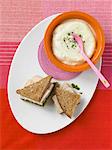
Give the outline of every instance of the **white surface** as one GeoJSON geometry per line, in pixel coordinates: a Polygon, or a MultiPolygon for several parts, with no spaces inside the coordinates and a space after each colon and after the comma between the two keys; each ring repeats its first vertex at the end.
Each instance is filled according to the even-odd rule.
{"type": "MultiPolygon", "coordinates": [[[[61,129],[65,127],[75,120],[82,112],[86,107],[90,101],[96,88],[97,82],[98,84],[98,79],[92,70],[89,70],[82,73],[77,77],[74,79],[69,81],[69,82],[74,83],[80,85],[81,89],[80,91],[84,93],[81,96],[81,102],[77,109],[75,114],[74,115],[73,119],[69,119],[67,116],[58,114],[52,101],[49,101],[44,107],[44,108],[37,105],[20,100],[19,96],[16,94],[16,90],[24,85],[28,79],[32,78],[33,76],[38,75],[43,77],[46,76],[46,75],[41,68],[38,62],[37,56],[37,52],[39,44],[43,38],[45,30],[49,23],[56,15],[54,15],[47,18],[34,27],[26,36],[21,43],[18,48],[12,62],[9,74],[8,83],[8,93],[9,103],[12,111],[17,121],[22,127],[31,132],[35,133],[44,134],[53,132],[61,129]]],[[[99,65],[99,69],[101,65],[101,60],[99,65]]]]}

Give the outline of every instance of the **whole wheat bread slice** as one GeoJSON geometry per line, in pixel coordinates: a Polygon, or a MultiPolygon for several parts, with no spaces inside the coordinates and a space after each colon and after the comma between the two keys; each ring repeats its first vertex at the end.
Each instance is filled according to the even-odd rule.
{"type": "Polygon", "coordinates": [[[56,96],[61,107],[66,115],[71,118],[74,112],[76,107],[80,100],[80,95],[79,95],[76,93],[72,93],[66,90],[65,90],[61,87],[57,87],[55,91],[56,96]]]}
{"type": "Polygon", "coordinates": [[[37,82],[27,86],[21,89],[19,89],[15,92],[18,92],[16,93],[26,98],[31,99],[34,101],[36,101],[40,102],[42,97],[46,90],[50,85],[51,83],[50,82],[52,78],[51,76],[48,76],[44,78],[37,82]]]}

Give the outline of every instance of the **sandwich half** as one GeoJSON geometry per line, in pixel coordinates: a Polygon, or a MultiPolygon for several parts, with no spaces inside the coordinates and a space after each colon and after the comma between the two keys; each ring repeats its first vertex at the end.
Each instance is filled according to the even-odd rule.
{"type": "Polygon", "coordinates": [[[59,85],[61,86],[56,87],[55,92],[55,94],[52,99],[53,99],[54,102],[59,113],[64,113],[70,118],[72,117],[78,104],[80,103],[80,95],[74,92],[71,86],[70,88],[70,85],[66,84],[65,84],[63,85],[59,85]]]}
{"type": "Polygon", "coordinates": [[[34,83],[28,85],[21,89],[19,89],[15,92],[18,94],[19,94],[21,99],[26,100],[30,102],[32,102],[36,104],[41,105],[41,106],[44,105],[45,102],[49,96],[54,86],[53,82],[52,84],[51,81],[52,77],[50,76],[48,76],[34,83]]]}

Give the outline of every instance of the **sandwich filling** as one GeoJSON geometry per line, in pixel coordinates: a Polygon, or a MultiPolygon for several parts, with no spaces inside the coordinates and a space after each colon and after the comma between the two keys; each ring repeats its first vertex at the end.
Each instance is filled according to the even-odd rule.
{"type": "Polygon", "coordinates": [[[32,102],[39,105],[43,105],[44,104],[46,100],[49,96],[54,86],[54,84],[51,84],[50,86],[45,92],[40,101],[36,101],[32,99],[22,96],[20,96],[21,99],[32,102]]]}
{"type": "Polygon", "coordinates": [[[58,113],[60,113],[60,114],[64,112],[60,105],[56,96],[55,94],[52,98],[56,107],[58,113]]]}

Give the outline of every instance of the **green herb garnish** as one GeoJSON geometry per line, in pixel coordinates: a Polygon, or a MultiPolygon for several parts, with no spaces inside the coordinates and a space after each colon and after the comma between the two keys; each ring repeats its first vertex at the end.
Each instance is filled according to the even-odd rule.
{"type": "Polygon", "coordinates": [[[80,94],[83,94],[81,91],[80,94]]]}
{"type": "Polygon", "coordinates": [[[71,47],[73,48],[75,46],[74,43],[71,47]]]}
{"type": "Polygon", "coordinates": [[[72,87],[78,90],[80,90],[80,87],[79,86],[72,83],[72,85],[71,83],[72,87]]]}
{"type": "Polygon", "coordinates": [[[67,34],[70,36],[70,33],[67,34]]]}

